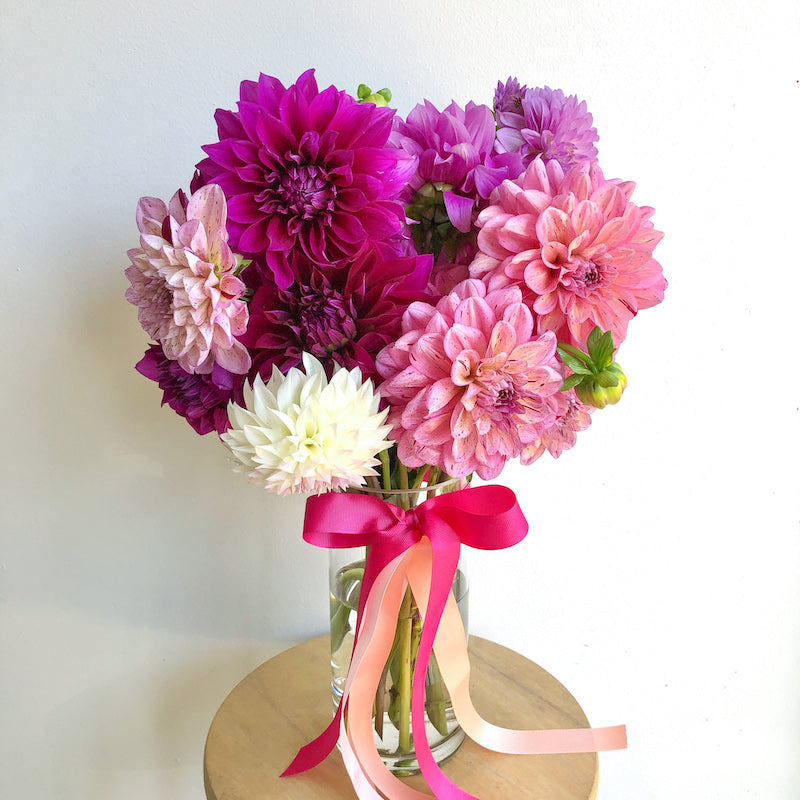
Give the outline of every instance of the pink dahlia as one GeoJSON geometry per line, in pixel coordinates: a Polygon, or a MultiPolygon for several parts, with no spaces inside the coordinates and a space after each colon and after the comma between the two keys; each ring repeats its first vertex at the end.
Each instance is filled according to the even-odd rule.
{"type": "Polygon", "coordinates": [[[585,102],[579,102],[575,95],[565,96],[562,90],[553,90],[548,87],[527,89],[520,96],[514,92],[514,86],[508,86],[503,90],[502,107],[498,107],[497,120],[498,127],[496,148],[498,153],[518,152],[522,156],[524,167],[539,155],[545,160],[556,159],[565,170],[575,163],[585,160],[594,161],[598,155],[594,144],[599,138],[592,122],[592,116],[587,110],[585,102]]]}
{"type": "Polygon", "coordinates": [[[388,400],[392,409],[388,420],[393,426],[392,436],[398,443],[398,457],[409,468],[430,464],[443,468],[450,476],[459,477],[475,472],[483,479],[496,478],[506,461],[520,455],[525,447],[536,441],[555,418],[546,398],[558,391],[562,383],[555,356],[556,340],[551,332],[534,337],[532,316],[516,286],[489,291],[482,281],[470,279],[459,284],[434,307],[421,301],[412,304],[402,318],[403,335],[379,354],[376,367],[385,380],[379,388],[383,398],[388,400]]]}
{"type": "Polygon", "coordinates": [[[556,459],[565,451],[572,448],[577,440],[577,434],[590,426],[592,408],[585,405],[576,397],[574,390],[558,392],[545,399],[555,415],[554,421],[542,434],[540,438],[525,447],[520,457],[521,463],[525,465],[533,463],[546,450],[556,459]]]}
{"type": "Polygon", "coordinates": [[[225,197],[218,186],[200,188],[189,200],[181,190],[172,197],[169,206],[157,198],[143,197],[137,205],[137,222],[140,232],[140,247],[127,251],[131,262],[125,273],[131,284],[125,295],[128,301],[137,306],[140,324],[152,338],[160,343],[167,358],[176,361],[188,373],[209,374],[216,363],[232,373],[245,374],[251,365],[246,348],[234,338],[246,329],[248,317],[247,306],[242,296],[246,287],[236,275],[237,261],[227,244],[225,197]]]}
{"type": "Polygon", "coordinates": [[[245,376],[232,373],[215,364],[211,372],[206,374],[191,374],[182,369],[178,362],[166,357],[160,345],[150,345],[144,356],[136,365],[137,371],[159,385],[163,392],[162,405],[167,404],[188,422],[197,433],[202,435],[215,431],[220,435],[230,428],[227,408],[230,402],[242,403],[245,376]]]}
{"type": "Polygon", "coordinates": [[[515,153],[494,154],[495,123],[491,108],[469,102],[464,109],[453,102],[441,113],[429,100],[412,110],[405,121],[396,117],[390,142],[415,159],[416,168],[402,197],[407,206],[407,215],[417,222],[412,228],[418,252],[428,252],[437,255],[443,246],[454,247],[458,245],[458,234],[469,233],[474,215],[497,185],[504,179],[517,177],[522,171],[521,158],[515,153]]]}
{"type": "Polygon", "coordinates": [[[385,252],[383,248],[366,246],[355,258],[338,268],[320,270],[301,254],[294,254],[291,263],[294,282],[286,288],[280,288],[274,280],[256,273],[255,292],[250,304],[250,321],[247,333],[240,339],[250,348],[255,368],[265,378],[269,377],[273,364],[283,373],[301,363],[303,352],[312,354],[322,362],[330,376],[337,364],[349,369],[359,367],[364,378],[376,378],[375,357],[380,350],[399,336],[401,316],[412,301],[424,296],[432,261],[430,256],[399,257],[385,252]]]}
{"type": "Polygon", "coordinates": [[[400,231],[404,219],[402,206],[395,201],[414,164],[395,148],[387,147],[394,110],[361,103],[332,86],[319,93],[312,69],[307,71],[287,90],[279,80],[262,74],[257,81],[242,82],[237,112],[219,109],[216,113],[220,142],[203,147],[208,157],[199,163],[195,184],[219,183],[228,199],[229,228],[232,247],[272,271],[279,286],[286,287],[292,278],[288,263],[290,254],[297,249],[318,265],[336,264],[354,256],[366,240],[382,241],[400,231]]]}
{"type": "Polygon", "coordinates": [[[492,195],[492,204],[479,215],[478,254],[470,266],[470,275],[488,280],[490,285],[519,284],[536,318],[536,331],[553,330],[561,342],[584,348],[589,333],[597,324],[603,331],[612,331],[614,343],[618,347],[626,336],[628,322],[641,310],[662,302],[666,285],[660,264],[653,258],[653,250],[664,234],[655,230],[650,219],[654,209],[635,205],[630,201],[635,183],[605,179],[598,165],[585,162],[576,165],[565,174],[559,162],[536,159],[518,181],[507,181],[492,195]]]}

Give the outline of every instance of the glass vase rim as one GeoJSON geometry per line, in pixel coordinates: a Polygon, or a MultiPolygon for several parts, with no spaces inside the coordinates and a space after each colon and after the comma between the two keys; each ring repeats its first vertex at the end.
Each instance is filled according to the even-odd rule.
{"type": "Polygon", "coordinates": [[[470,484],[466,476],[464,477],[451,477],[446,480],[431,484],[425,484],[417,487],[401,488],[394,488],[386,489],[382,487],[360,486],[351,487],[346,491],[349,493],[356,493],[367,494],[375,496],[409,496],[429,492],[437,492],[443,489],[462,487],[466,488],[470,484]]]}

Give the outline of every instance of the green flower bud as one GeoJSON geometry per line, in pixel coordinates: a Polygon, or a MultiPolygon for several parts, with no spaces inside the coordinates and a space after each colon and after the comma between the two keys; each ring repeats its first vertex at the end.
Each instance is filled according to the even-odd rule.
{"type": "Polygon", "coordinates": [[[585,404],[601,409],[610,404],[616,404],[627,386],[627,378],[617,363],[613,362],[597,375],[587,376],[575,386],[576,395],[585,404]]]}
{"type": "Polygon", "coordinates": [[[381,89],[373,93],[370,87],[364,84],[359,84],[357,91],[358,103],[369,102],[381,107],[387,107],[392,96],[391,91],[387,88],[381,89]]]}

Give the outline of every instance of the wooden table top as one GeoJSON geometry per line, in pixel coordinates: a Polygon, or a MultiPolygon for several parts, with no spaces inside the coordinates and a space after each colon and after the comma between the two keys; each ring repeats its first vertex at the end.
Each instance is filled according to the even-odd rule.
{"type": "MultiPolygon", "coordinates": [[[[299,748],[320,733],[331,719],[332,709],[330,684],[329,637],[322,636],[279,654],[256,669],[235,687],[218,711],[209,729],[204,760],[204,775],[207,800],[328,800],[351,800],[356,796],[337,750],[311,771],[287,778],[279,777],[299,748]]],[[[509,728],[556,728],[589,727],[585,714],[570,693],[549,673],[514,651],[479,637],[470,636],[471,692],[476,709],[487,721],[509,728]]],[[[442,767],[446,774],[463,789],[485,800],[596,800],[599,758],[596,753],[560,755],[505,755],[485,750],[467,738],[458,753],[442,767]]],[[[420,791],[428,792],[420,776],[403,779],[420,791]]]]}

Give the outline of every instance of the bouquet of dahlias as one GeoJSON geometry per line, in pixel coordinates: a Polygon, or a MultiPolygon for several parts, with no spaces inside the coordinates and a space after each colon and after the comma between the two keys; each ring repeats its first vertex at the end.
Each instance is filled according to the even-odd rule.
{"type": "Polygon", "coordinates": [[[217,110],[219,141],[206,145],[187,194],[179,189],[169,201],[142,197],[136,210],[141,246],[129,251],[127,295],[152,343],[136,369],[163,389],[163,399],[200,434],[216,432],[252,481],[280,494],[423,488],[451,478],[495,478],[511,458],[529,465],[546,451],[558,458],[590,424],[593,410],[618,401],[627,381],[614,358],[634,315],[662,301],[666,283],[652,251],[662,237],[650,220],[653,209],[633,202],[634,183],[604,176],[597,159],[598,136],[585,103],[556,89],[523,87],[515,78],[497,85],[492,106],[452,103],[441,111],[427,100],[403,118],[388,106],[391,93],[360,86],[355,97],[332,86],[320,92],[311,69],[289,87],[267,75],[242,83],[236,110],[217,110]]]}

